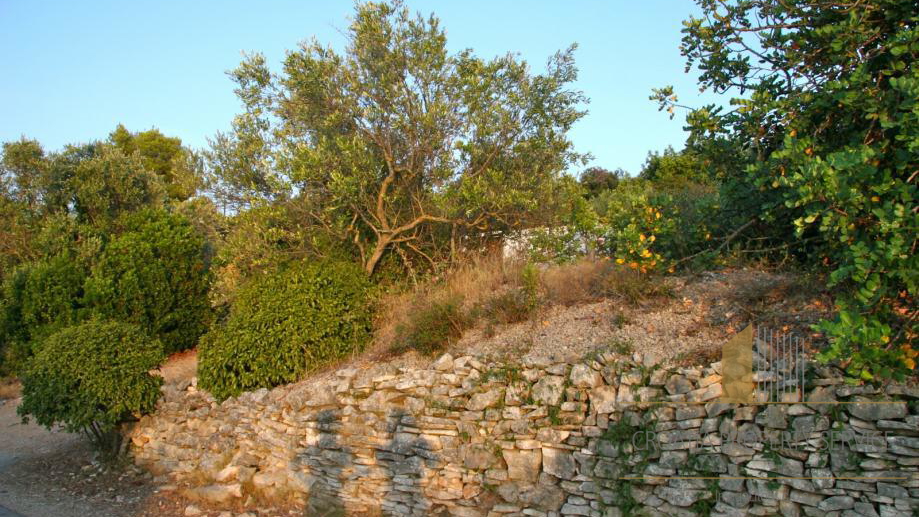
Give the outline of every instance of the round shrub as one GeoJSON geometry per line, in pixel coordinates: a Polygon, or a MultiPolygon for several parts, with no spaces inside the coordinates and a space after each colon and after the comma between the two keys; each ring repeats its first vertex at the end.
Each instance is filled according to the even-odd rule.
{"type": "Polygon", "coordinates": [[[207,328],[211,314],[208,298],[210,275],[205,260],[205,241],[185,218],[165,211],[150,209],[131,214],[119,221],[124,230],[108,244],[94,265],[85,285],[86,304],[100,317],[134,322],[150,335],[159,339],[168,353],[192,348],[207,328]]]}
{"type": "Polygon", "coordinates": [[[164,357],[161,344],[147,336],[135,325],[112,321],[91,320],[82,324],[65,328],[53,334],[44,340],[37,353],[30,361],[21,378],[23,386],[22,401],[17,410],[24,417],[33,417],[38,423],[47,427],[60,424],[69,432],[81,431],[87,434],[96,446],[117,445],[117,425],[153,409],[158,397],[162,379],[148,373],[158,366],[164,357]]]}
{"type": "Polygon", "coordinates": [[[198,382],[217,398],[222,399],[253,389],[273,386],[294,381],[306,372],[323,366],[363,347],[370,337],[372,317],[368,280],[362,270],[354,264],[343,262],[297,262],[253,281],[241,289],[225,324],[214,329],[203,338],[199,350],[198,382]]]}
{"type": "Polygon", "coordinates": [[[86,276],[85,266],[69,254],[63,254],[21,266],[8,275],[4,282],[0,304],[0,345],[4,352],[6,369],[14,372],[32,355],[45,337],[78,321],[81,316],[81,306],[84,280],[86,276]]]}

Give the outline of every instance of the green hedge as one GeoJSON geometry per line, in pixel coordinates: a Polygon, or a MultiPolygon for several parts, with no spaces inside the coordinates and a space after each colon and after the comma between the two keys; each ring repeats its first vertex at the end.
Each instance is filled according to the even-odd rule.
{"type": "Polygon", "coordinates": [[[81,308],[85,268],[77,259],[66,253],[40,261],[24,265],[12,272],[4,281],[0,306],[0,349],[3,358],[0,373],[15,371],[31,356],[42,339],[55,332],[78,321],[82,313],[81,308]]]}
{"type": "Polygon", "coordinates": [[[297,262],[255,280],[240,291],[226,323],[206,334],[199,348],[199,383],[217,398],[222,399],[253,389],[273,386],[294,381],[306,372],[323,366],[363,347],[370,338],[372,323],[369,282],[361,269],[354,264],[341,262],[297,262]]]}
{"type": "Polygon", "coordinates": [[[37,353],[29,362],[22,377],[23,399],[16,412],[26,417],[31,416],[40,424],[49,427],[61,423],[68,432],[81,431],[87,433],[97,446],[106,444],[121,423],[152,410],[159,396],[162,378],[149,374],[164,358],[161,343],[147,336],[136,326],[119,322],[92,320],[81,324],[63,329],[44,340],[37,353]]]}
{"type": "Polygon", "coordinates": [[[97,316],[134,323],[162,342],[167,353],[194,347],[199,337],[206,331],[211,315],[208,294],[210,275],[205,259],[205,241],[184,217],[161,210],[145,210],[128,216],[119,221],[125,230],[110,242],[92,268],[92,273],[85,286],[86,303],[97,316]]]}

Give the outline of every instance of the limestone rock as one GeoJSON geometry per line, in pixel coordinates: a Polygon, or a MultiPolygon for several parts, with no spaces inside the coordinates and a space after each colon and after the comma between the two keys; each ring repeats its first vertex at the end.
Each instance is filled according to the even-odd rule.
{"type": "Polygon", "coordinates": [[[490,448],[483,444],[475,444],[464,449],[463,463],[466,468],[474,470],[484,470],[490,468],[496,464],[497,460],[496,456],[490,448]]]}
{"type": "Polygon", "coordinates": [[[503,450],[502,454],[507,466],[507,474],[509,479],[514,480],[535,482],[538,478],[542,462],[542,451],[538,449],[530,450],[503,450]]]}
{"type": "Polygon", "coordinates": [[[902,418],[907,415],[907,406],[905,402],[899,402],[883,401],[882,403],[862,397],[856,397],[857,403],[847,405],[848,412],[859,419],[871,421],[884,420],[893,420],[902,418]]]}
{"type": "Polygon", "coordinates": [[[551,375],[547,375],[538,380],[533,387],[532,392],[533,399],[537,402],[552,406],[559,405],[563,394],[563,389],[565,381],[564,377],[551,375]]]}
{"type": "Polygon", "coordinates": [[[236,483],[227,485],[210,485],[199,487],[186,488],[181,490],[181,494],[191,500],[219,504],[223,504],[242,497],[242,485],[236,483]]]}
{"type": "Polygon", "coordinates": [[[577,472],[577,466],[574,458],[570,452],[554,448],[543,448],[542,451],[543,471],[561,479],[570,480],[574,478],[577,472]]]}
{"type": "Polygon", "coordinates": [[[432,368],[438,371],[448,371],[453,369],[454,359],[452,355],[448,353],[441,355],[432,365],[432,368]]]}
{"type": "Polygon", "coordinates": [[[562,489],[555,485],[538,485],[520,493],[519,501],[527,507],[549,512],[557,512],[564,505],[566,498],[566,493],[562,489]]]}
{"type": "Polygon", "coordinates": [[[466,409],[473,411],[479,411],[497,405],[500,400],[504,397],[504,392],[497,388],[482,393],[478,393],[472,396],[466,405],[466,409]]]}
{"type": "Polygon", "coordinates": [[[665,388],[669,394],[673,395],[678,394],[683,394],[692,391],[693,387],[692,383],[685,376],[679,375],[672,375],[665,384],[665,388]]]}
{"type": "Polygon", "coordinates": [[[591,408],[594,413],[613,413],[616,409],[616,387],[606,385],[604,386],[599,386],[590,391],[591,408]]]}
{"type": "Polygon", "coordinates": [[[835,496],[824,499],[821,503],[818,504],[818,509],[828,512],[842,510],[846,510],[854,508],[855,502],[852,496],[835,496]]]}
{"type": "Polygon", "coordinates": [[[577,364],[572,367],[569,377],[572,385],[576,387],[588,388],[592,388],[602,383],[602,379],[599,373],[586,364],[577,364]]]}

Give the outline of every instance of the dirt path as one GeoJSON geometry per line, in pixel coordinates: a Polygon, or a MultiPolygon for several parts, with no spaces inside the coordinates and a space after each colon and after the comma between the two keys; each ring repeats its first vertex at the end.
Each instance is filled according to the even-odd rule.
{"type": "Polygon", "coordinates": [[[124,501],[115,501],[115,495],[108,501],[104,494],[78,489],[81,481],[89,480],[92,474],[91,453],[78,436],[59,431],[51,432],[35,424],[22,424],[15,411],[17,399],[0,402],[0,506],[7,508],[5,514],[0,509],[0,515],[20,515],[31,517],[85,517],[91,515],[126,515],[124,501]]]}
{"type": "MultiPolygon", "coordinates": [[[[260,508],[256,510],[214,508],[192,503],[178,495],[170,486],[167,479],[158,479],[130,465],[106,469],[94,462],[92,452],[82,437],[59,430],[49,431],[35,423],[23,424],[16,412],[19,398],[0,400],[0,517],[184,517],[191,514],[200,517],[272,517],[293,515],[286,509],[260,508]]],[[[169,383],[187,384],[194,373],[195,357],[192,352],[172,357],[162,373],[169,383]]]]}

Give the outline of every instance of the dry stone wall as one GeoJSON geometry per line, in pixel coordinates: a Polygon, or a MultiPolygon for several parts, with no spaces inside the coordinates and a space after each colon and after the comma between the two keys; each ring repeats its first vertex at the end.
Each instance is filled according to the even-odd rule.
{"type": "Polygon", "coordinates": [[[533,361],[523,365],[487,364],[475,358],[443,356],[426,369],[398,370],[381,366],[370,371],[341,370],[318,381],[253,392],[220,403],[193,386],[167,386],[155,414],[143,418],[130,432],[135,460],[157,474],[168,476],[190,497],[225,504],[266,499],[300,502],[315,511],[361,514],[488,516],[710,515],[909,516],[919,508],[919,390],[898,385],[883,389],[847,385],[833,368],[811,369],[806,403],[740,406],[721,402],[720,366],[668,369],[647,366],[650,361],[607,354],[576,364],[533,361]]]}

